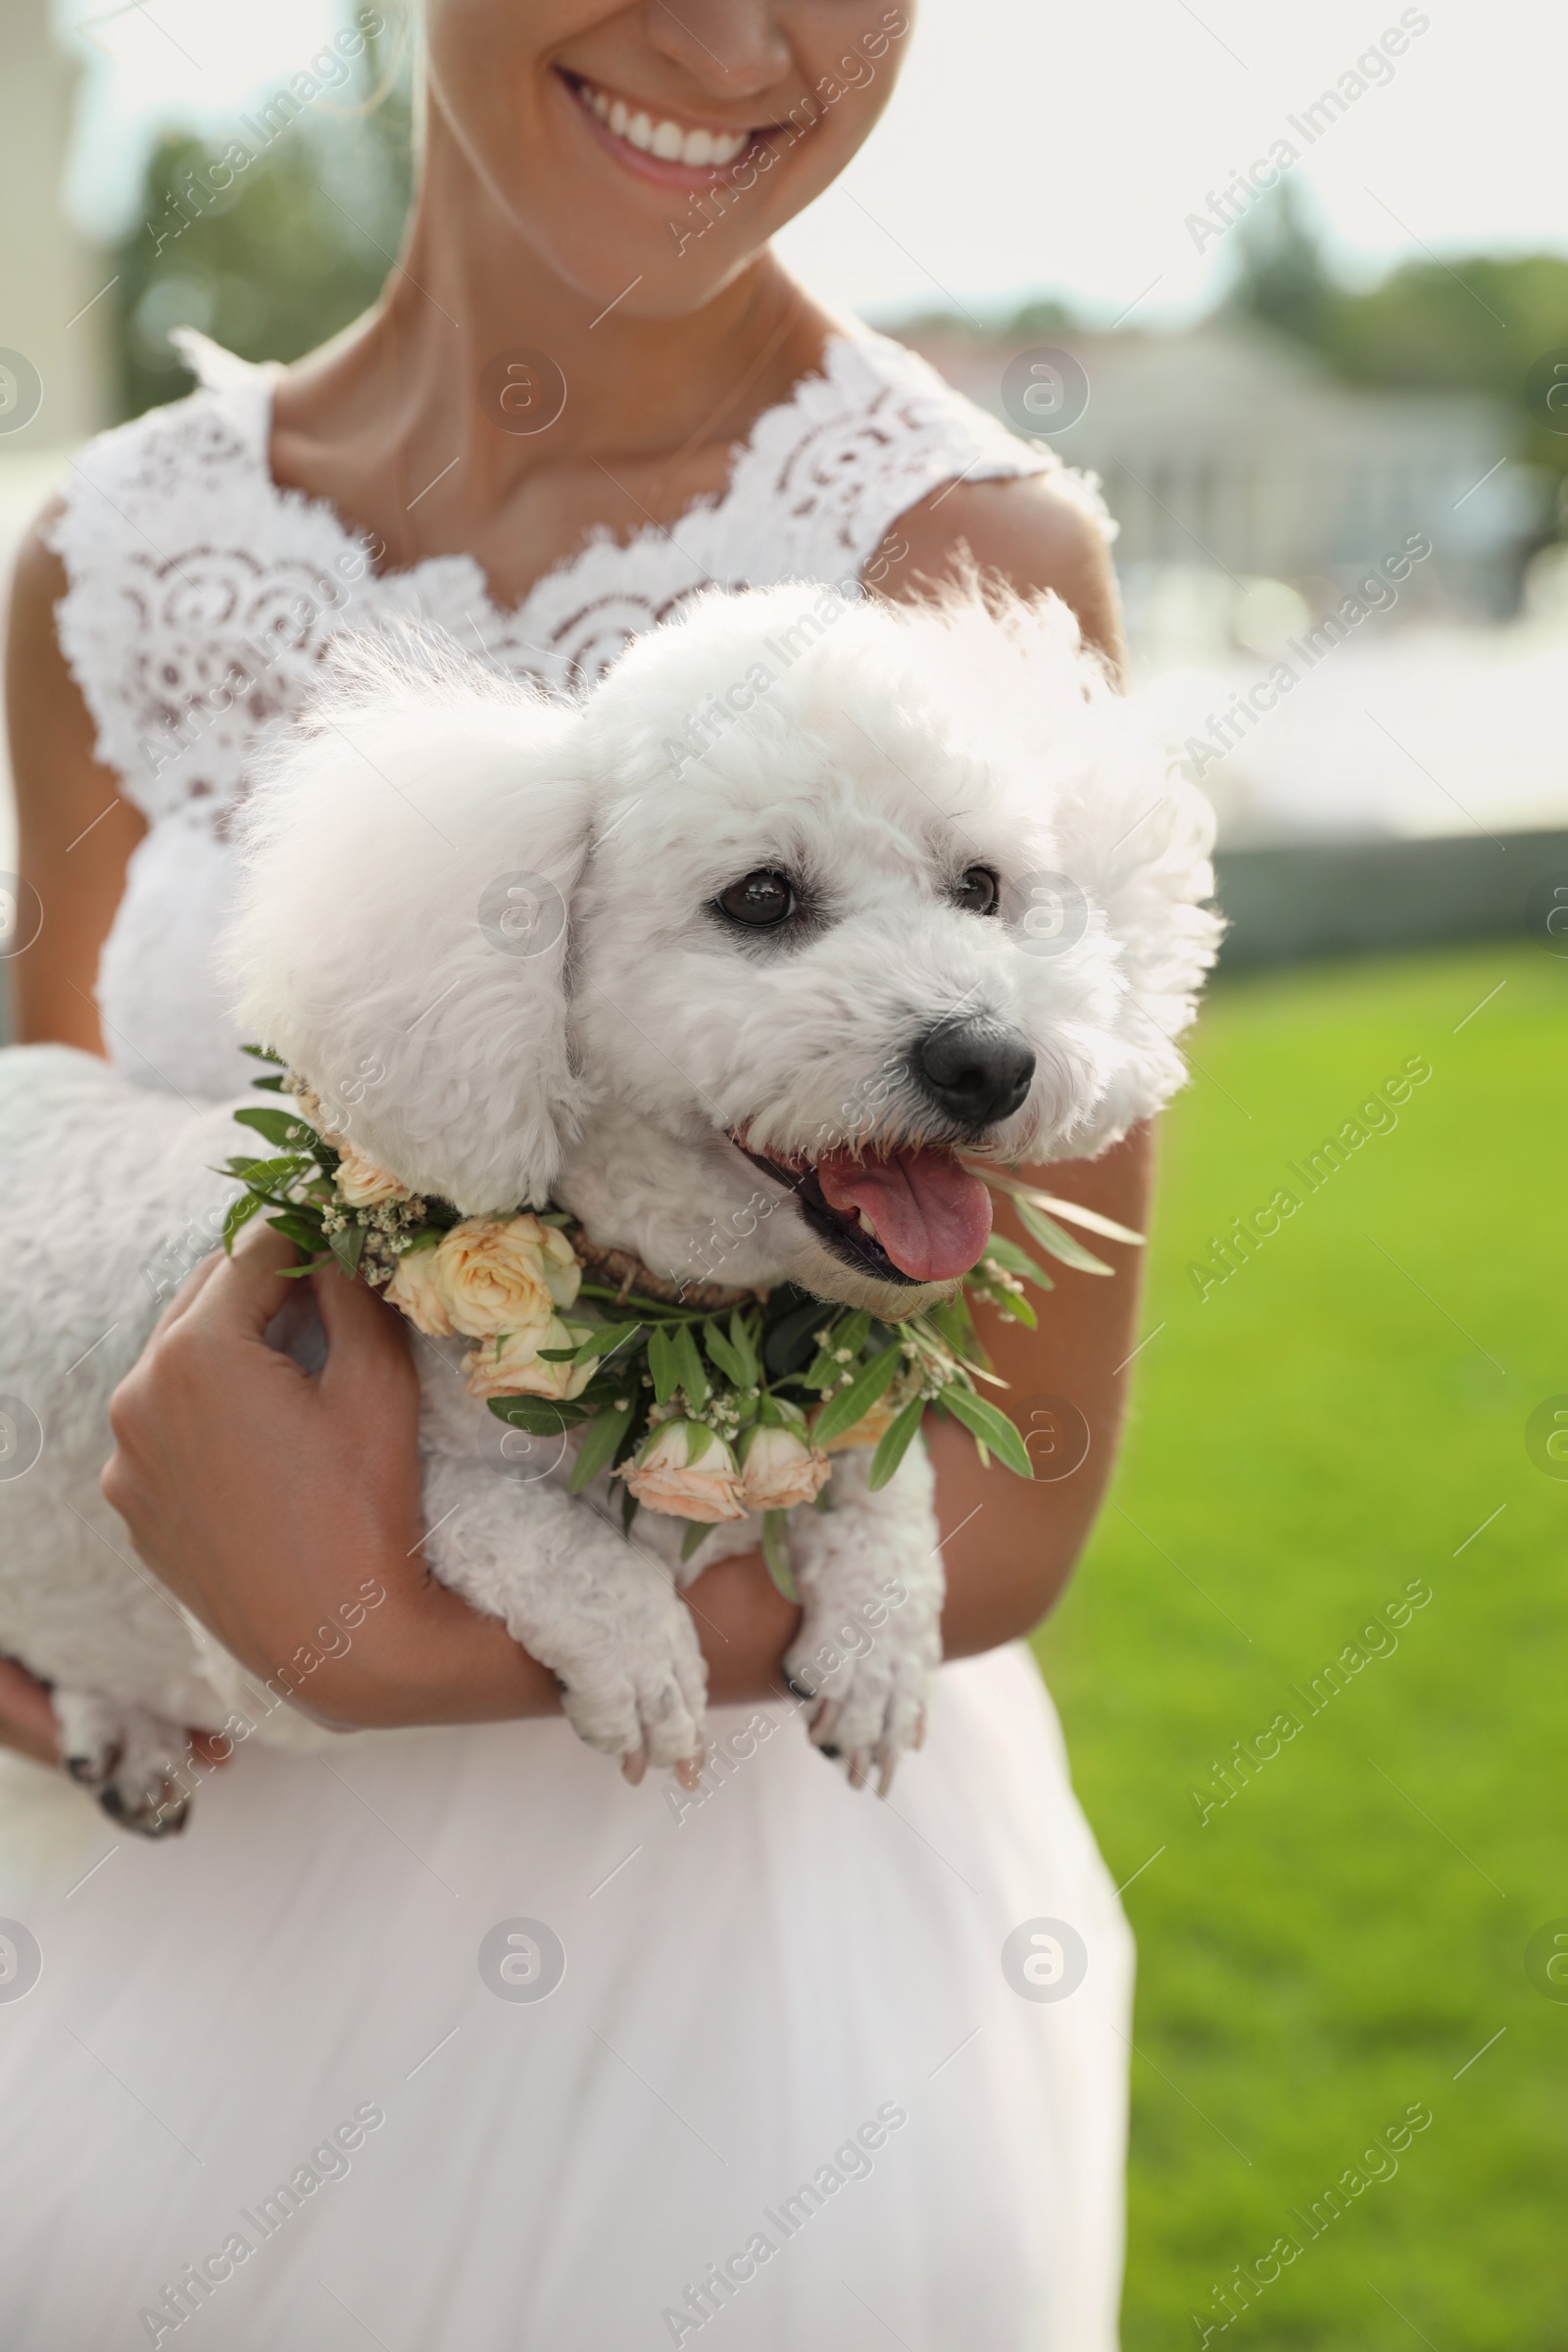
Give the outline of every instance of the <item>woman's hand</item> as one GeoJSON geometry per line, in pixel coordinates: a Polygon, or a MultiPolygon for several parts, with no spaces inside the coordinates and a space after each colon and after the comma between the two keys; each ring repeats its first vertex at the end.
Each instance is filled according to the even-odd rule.
{"type": "Polygon", "coordinates": [[[11,1659],[0,1659],[0,1747],[12,1749],[43,1764],[54,1766],[60,1763],[58,1734],[47,1688],[11,1659]]]}
{"type": "Polygon", "coordinates": [[[313,1376],[265,1342],[266,1327],[295,1288],[282,1269],[296,1261],[292,1246],[262,1225],[248,1231],[232,1258],[209,1257],[167,1311],[110,1408],[117,1445],[102,1485],[145,1561],[238,1660],[316,1719],[333,1728],[502,1718],[556,1711],[554,1679],[514,1642],[499,1620],[480,1615],[430,1576],[422,1554],[417,1383],[403,1320],[366,1287],[331,1270],[310,1277],[326,1337],[327,1362],[313,1376]]]}

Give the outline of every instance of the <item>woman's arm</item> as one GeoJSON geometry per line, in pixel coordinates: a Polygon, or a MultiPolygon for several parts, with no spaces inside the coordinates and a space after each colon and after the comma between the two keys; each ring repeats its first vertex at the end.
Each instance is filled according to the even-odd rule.
{"type": "MultiPolygon", "coordinates": [[[[283,1245],[256,1228],[233,1261],[210,1259],[174,1303],[115,1404],[117,1451],[104,1483],[145,1558],[250,1668],[275,1674],[345,1594],[371,1578],[387,1592],[345,1654],[313,1670],[299,1703],[335,1726],[506,1718],[557,1711],[553,1680],[504,1634],[428,1577],[420,1552],[416,1384],[402,1321],[364,1288],[324,1276],[317,1287],[331,1352],[322,1374],[308,1377],[261,1337],[283,1293],[283,1245]]],[[[1068,1397],[1089,1421],[1092,1448],[1082,1468],[1060,1484],[1026,1485],[1000,1469],[982,1473],[967,1438],[944,1423],[931,1426],[951,1592],[944,1631],[950,1655],[983,1649],[1028,1629],[1048,1609],[1068,1574],[1110,1472],[1119,1414],[1119,1369],[1135,1344],[1136,1253],[1105,1246],[1120,1270],[1113,1282],[1062,1270],[1034,1336],[993,1320],[986,1334],[1015,1411],[1042,1394],[1068,1397]]],[[[91,725],[54,641],[52,606],[62,587],[57,560],[35,547],[25,559],[13,624],[13,729],[31,877],[49,906],[75,906],[34,972],[24,1035],[97,1045],[80,1023],[140,819],[113,802],[114,776],[91,760],[91,725]]],[[[1116,655],[1115,606],[1102,540],[1070,503],[1031,484],[963,486],[900,519],[884,592],[907,596],[971,556],[1022,588],[1059,585],[1098,642],[1116,655]]],[[[689,1591],[715,1703],[751,1700],[782,1688],[781,1661],[798,1622],[754,1553],[710,1568],[689,1591]]],[[[1152,1150],[1146,1133],[1094,1162],[1052,1171],[1049,1183],[1141,1228],[1152,1150]]],[[[0,1735],[26,1743],[0,1686],[0,1735]]]]}
{"type": "Polygon", "coordinates": [[[10,1043],[56,1042],[102,1054],[103,1043],[93,992],[100,951],[122,892],[128,858],[147,828],[140,814],[121,794],[114,771],[96,760],[94,726],[59,645],[54,609],[68,587],[64,567],[42,536],[56,509],[46,509],[23,545],[14,575],[6,652],[6,707],[19,827],[21,876],[38,893],[44,919],[36,941],[7,965],[10,1043]]]}

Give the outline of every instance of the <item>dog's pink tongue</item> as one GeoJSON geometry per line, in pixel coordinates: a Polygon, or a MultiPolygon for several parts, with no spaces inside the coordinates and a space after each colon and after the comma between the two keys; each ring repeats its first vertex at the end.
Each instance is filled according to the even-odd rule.
{"type": "Polygon", "coordinates": [[[979,1260],[991,1231],[992,1203],[987,1185],[943,1152],[906,1151],[882,1159],[856,1159],[847,1152],[836,1152],[817,1162],[815,1171],[828,1205],[845,1213],[862,1209],[875,1226],[878,1239],[897,1267],[922,1283],[950,1280],[967,1271],[979,1260]]]}

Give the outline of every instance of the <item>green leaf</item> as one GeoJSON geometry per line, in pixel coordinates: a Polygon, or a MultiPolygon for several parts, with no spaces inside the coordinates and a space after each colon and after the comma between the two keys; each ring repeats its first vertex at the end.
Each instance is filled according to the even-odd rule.
{"type": "MultiPolygon", "coordinates": [[[[250,1056],[281,1068],[285,1067],[284,1058],[272,1050],[261,1045],[243,1044],[240,1050],[250,1056]]],[[[264,1081],[255,1081],[258,1085],[264,1081]]]]}
{"type": "Polygon", "coordinates": [[[776,1588],[787,1600],[799,1605],[801,1597],[791,1565],[787,1538],[788,1513],[783,1510],[769,1510],[762,1515],[761,1549],[770,1577],[776,1588]]]}
{"type": "Polygon", "coordinates": [[[1030,1193],[1030,1204],[1040,1210],[1054,1211],[1061,1218],[1104,1237],[1134,1246],[1144,1246],[1145,1236],[1098,1212],[1072,1201],[1043,1194],[1030,1193]]]}
{"type": "Polygon", "coordinates": [[[680,1374],[669,1331],[663,1325],[655,1325],[649,1332],[648,1356],[649,1369],[653,1380],[656,1400],[662,1404],[669,1401],[680,1383],[680,1374]]]}
{"type": "Polygon", "coordinates": [[[870,1328],[871,1316],[868,1310],[861,1309],[856,1311],[834,1331],[830,1344],[834,1352],[848,1348],[853,1357],[858,1356],[865,1346],[870,1328]]]}
{"type": "Polygon", "coordinates": [[[330,1255],[318,1255],[295,1266],[279,1269],[282,1279],[301,1279],[309,1276],[317,1270],[333,1262],[330,1255]]]}
{"type": "Polygon", "coordinates": [[[225,1253],[231,1254],[234,1238],[241,1229],[265,1204],[259,1197],[252,1193],[242,1193],[229,1202],[224,1218],[221,1233],[222,1244],[225,1253]]]}
{"type": "Polygon", "coordinates": [[[569,1357],[572,1362],[580,1364],[601,1356],[607,1356],[623,1344],[631,1341],[644,1327],[640,1322],[604,1327],[591,1333],[569,1357]]]}
{"type": "Polygon", "coordinates": [[[588,1418],[587,1410],[578,1404],[523,1396],[489,1397],[487,1406],[497,1418],[534,1435],[555,1436],[588,1418]]]}
{"type": "Polygon", "coordinates": [[[1051,1277],[1022,1249],[1005,1237],[993,1233],[986,1247],[985,1257],[992,1259],[1005,1271],[1032,1282],[1048,1292],[1054,1287],[1051,1277]]]}
{"type": "Polygon", "coordinates": [[[444,1237],[443,1229],[438,1226],[424,1226],[408,1241],[407,1247],[399,1255],[409,1255],[437,1248],[444,1237]]]}
{"type": "Polygon", "coordinates": [[[813,1441],[819,1447],[854,1426],[890,1386],[903,1360],[901,1348],[896,1345],[883,1350],[863,1366],[847,1389],[835,1392],[824,1406],[813,1427],[813,1441]]]}
{"type": "Polygon", "coordinates": [[[901,1412],[880,1440],[874,1451],[868,1477],[868,1485],[871,1490],[879,1490],[893,1478],[920,1426],[926,1407],[924,1398],[916,1396],[901,1412]]]}
{"type": "Polygon", "coordinates": [[[746,1359],[710,1319],[703,1327],[704,1346],[709,1355],[734,1386],[740,1388],[753,1385],[746,1367],[746,1359]]]}
{"type": "Polygon", "coordinates": [[[312,1153],[295,1153],[264,1159],[236,1156],[227,1163],[230,1172],[243,1176],[247,1182],[261,1189],[273,1189],[293,1181],[315,1164],[312,1153]]]}
{"type": "Polygon", "coordinates": [[[1098,1258],[1055,1221],[1020,1198],[1015,1202],[1016,1212],[1026,1229],[1048,1253],[1068,1265],[1085,1272],[1104,1276],[1112,1275],[1113,1269],[1098,1258]]]}
{"type": "Polygon", "coordinates": [[[732,1311],[729,1329],[730,1345],[743,1365],[739,1384],[743,1387],[758,1385],[761,1368],[748,1320],[737,1307],[732,1311]]]}
{"type": "Polygon", "coordinates": [[[678,1370],[680,1383],[692,1406],[699,1411],[707,1401],[710,1386],[690,1324],[682,1324],[671,1337],[672,1351],[678,1370]]]}
{"type": "Polygon", "coordinates": [[[702,1522],[689,1522],[681,1544],[680,1557],[683,1563],[689,1561],[701,1544],[711,1532],[710,1524],[702,1522]]]}
{"type": "Polygon", "coordinates": [[[330,1234],[329,1245],[333,1256],[341,1268],[351,1277],[357,1274],[365,1244],[367,1228],[357,1222],[330,1234]]]}
{"type": "Polygon", "coordinates": [[[812,1352],[811,1336],[830,1312],[819,1300],[809,1299],[785,1315],[768,1334],[764,1349],[766,1366],[775,1376],[783,1377],[799,1370],[812,1352]]]}
{"type": "Polygon", "coordinates": [[[956,1355],[971,1355],[976,1351],[977,1336],[962,1292],[953,1298],[940,1301],[929,1310],[928,1319],[950,1350],[956,1355]]]}
{"type": "Polygon", "coordinates": [[[307,1139],[313,1139],[316,1133],[298,1112],[258,1105],[246,1105],[234,1113],[235,1121],[255,1130],[269,1142],[282,1150],[299,1152],[307,1139]]]}
{"type": "Polygon", "coordinates": [[[274,1075],[260,1077],[252,1081],[253,1087],[258,1090],[281,1093],[284,1089],[284,1075],[280,1073],[274,1075]]]}
{"type": "Polygon", "coordinates": [[[1004,1464],[1021,1478],[1033,1479],[1032,1464],[1021,1437],[1013,1423],[999,1408],[956,1381],[944,1391],[942,1400],[945,1407],[984,1445],[993,1450],[1004,1464]]]}
{"type": "Polygon", "coordinates": [[[568,1482],[568,1492],[575,1495],[612,1462],[629,1423],[633,1407],[633,1399],[627,1398],[623,1404],[606,1407],[586,1426],[568,1482]]]}
{"type": "Polygon", "coordinates": [[[325,1238],[318,1218],[314,1220],[292,1208],[272,1215],[268,1221],[272,1228],[303,1247],[318,1251],[325,1248],[325,1238]]]}
{"type": "Polygon", "coordinates": [[[623,1534],[629,1537],[630,1530],[640,1507],[639,1499],[629,1487],[624,1488],[621,1499],[621,1509],[623,1534]]]}

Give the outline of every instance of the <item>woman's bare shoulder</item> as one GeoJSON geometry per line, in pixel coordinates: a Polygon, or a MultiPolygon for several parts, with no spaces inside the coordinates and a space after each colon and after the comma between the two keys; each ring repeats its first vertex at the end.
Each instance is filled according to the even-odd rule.
{"type": "Polygon", "coordinates": [[[1005,581],[1021,595],[1053,590],[1076,612],[1086,637],[1119,664],[1123,656],[1119,604],[1105,527],[1091,504],[1050,473],[1004,480],[948,485],[899,515],[866,570],[866,578],[897,601],[913,601],[971,566],[1005,581]]]}

